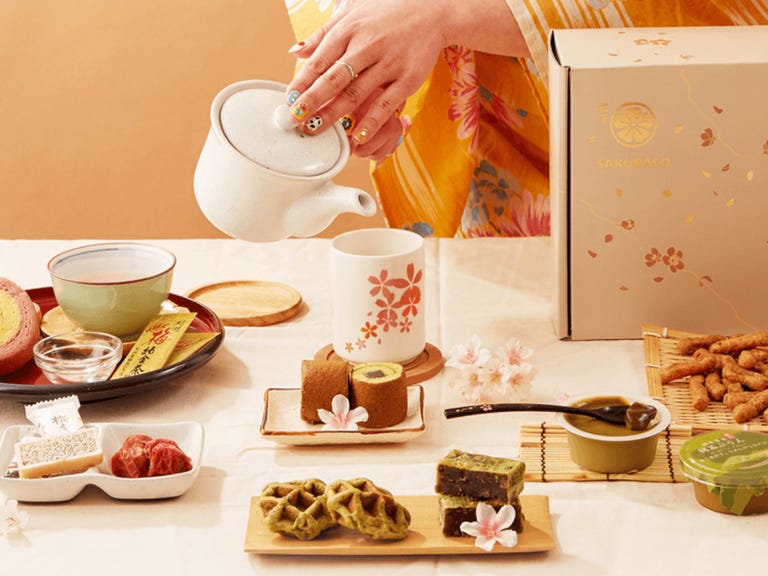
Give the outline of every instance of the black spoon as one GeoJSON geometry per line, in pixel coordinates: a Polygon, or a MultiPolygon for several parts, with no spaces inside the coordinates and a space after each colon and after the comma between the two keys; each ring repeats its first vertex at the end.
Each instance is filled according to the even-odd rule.
{"type": "Polygon", "coordinates": [[[449,408],[445,409],[444,414],[447,419],[479,414],[496,412],[533,411],[560,412],[588,416],[614,424],[622,425],[634,430],[644,430],[648,428],[656,414],[656,408],[652,406],[638,402],[630,404],[624,404],[608,405],[593,409],[588,409],[571,406],[533,403],[504,403],[472,405],[449,408]]]}

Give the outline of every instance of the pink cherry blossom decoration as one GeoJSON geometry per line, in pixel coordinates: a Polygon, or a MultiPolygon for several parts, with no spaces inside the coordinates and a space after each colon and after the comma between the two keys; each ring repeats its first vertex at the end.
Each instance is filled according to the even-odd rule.
{"type": "Polygon", "coordinates": [[[497,513],[493,507],[480,501],[477,506],[476,511],[477,522],[462,522],[459,529],[466,534],[475,537],[475,545],[487,552],[491,551],[497,542],[502,546],[511,548],[517,545],[517,533],[510,528],[516,517],[516,511],[511,505],[503,505],[497,513]]]}
{"type": "Polygon", "coordinates": [[[5,502],[4,507],[0,512],[0,535],[7,536],[9,535],[20,534],[28,523],[29,517],[27,512],[18,510],[18,502],[15,500],[9,500],[5,502]]]}
{"type": "Polygon", "coordinates": [[[458,391],[464,399],[474,403],[516,401],[523,401],[528,397],[532,381],[536,374],[536,368],[527,361],[533,354],[533,350],[525,346],[516,338],[511,338],[501,347],[496,348],[495,353],[484,347],[478,335],[473,335],[466,344],[456,345],[451,348],[445,366],[455,372],[449,383],[458,391]]]}
{"type": "Polygon", "coordinates": [[[367,410],[363,407],[357,407],[351,410],[348,398],[341,394],[336,394],[332,400],[332,411],[322,409],[318,409],[318,415],[324,424],[322,430],[327,431],[356,431],[358,428],[358,423],[367,421],[369,416],[367,410]]]}

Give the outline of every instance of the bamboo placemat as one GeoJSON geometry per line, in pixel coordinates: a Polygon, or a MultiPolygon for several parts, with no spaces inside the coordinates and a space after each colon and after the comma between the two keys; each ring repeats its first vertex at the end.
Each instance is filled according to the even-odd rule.
{"type": "Polygon", "coordinates": [[[633,473],[610,474],[594,472],[581,468],[570,459],[567,439],[565,430],[561,426],[544,423],[538,424],[523,424],[520,429],[521,437],[520,458],[526,465],[525,480],[538,482],[567,481],[602,481],[683,482],[687,481],[680,467],[679,454],[681,445],[691,437],[691,428],[686,426],[672,426],[660,435],[656,457],[650,466],[643,470],[633,473]]]}
{"type": "Polygon", "coordinates": [[[687,379],[676,380],[665,384],[661,383],[661,370],[674,363],[688,358],[677,353],[677,343],[680,339],[700,335],[698,334],[649,325],[643,325],[642,328],[646,373],[649,395],[662,399],[671,412],[673,423],[680,425],[689,425],[694,433],[726,429],[748,429],[754,431],[768,432],[768,425],[760,416],[744,424],[737,424],[728,409],[720,402],[711,402],[705,411],[699,412],[693,408],[687,379]]]}

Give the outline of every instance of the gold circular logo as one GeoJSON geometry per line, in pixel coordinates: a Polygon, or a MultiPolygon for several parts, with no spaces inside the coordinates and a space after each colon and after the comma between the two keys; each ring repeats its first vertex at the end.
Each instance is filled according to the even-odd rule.
{"type": "Polygon", "coordinates": [[[624,103],[617,108],[611,116],[610,127],[611,132],[616,142],[625,147],[634,148],[643,146],[652,140],[655,135],[657,127],[657,122],[655,114],[647,105],[637,102],[624,103]]]}

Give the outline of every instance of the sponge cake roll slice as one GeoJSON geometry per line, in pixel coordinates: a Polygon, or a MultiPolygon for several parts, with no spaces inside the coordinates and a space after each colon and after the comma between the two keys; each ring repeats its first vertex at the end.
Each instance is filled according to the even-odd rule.
{"type": "Polygon", "coordinates": [[[8,374],[18,369],[30,360],[33,355],[33,345],[40,339],[39,318],[36,307],[26,292],[17,285],[8,279],[0,278],[0,376],[8,374]]]}

